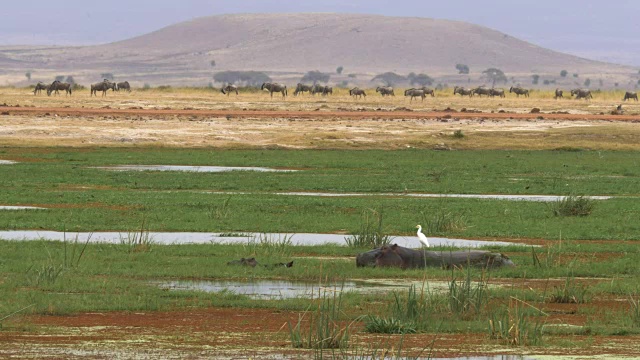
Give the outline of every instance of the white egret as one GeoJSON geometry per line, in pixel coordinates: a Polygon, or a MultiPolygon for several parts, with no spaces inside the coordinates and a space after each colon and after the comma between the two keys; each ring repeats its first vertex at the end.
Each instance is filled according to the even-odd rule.
{"type": "Polygon", "coordinates": [[[430,247],[430,245],[428,241],[428,238],[422,233],[422,229],[421,225],[417,225],[416,228],[418,228],[417,235],[419,239],[426,247],[430,247]]]}

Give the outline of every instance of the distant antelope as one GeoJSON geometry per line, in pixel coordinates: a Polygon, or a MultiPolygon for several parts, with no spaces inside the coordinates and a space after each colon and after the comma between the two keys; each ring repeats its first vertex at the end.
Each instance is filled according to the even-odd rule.
{"type": "Polygon", "coordinates": [[[111,88],[114,92],[116,90],[117,84],[114,82],[109,81],[105,79],[103,82],[97,83],[91,85],[90,90],[91,91],[90,96],[96,95],[97,97],[97,91],[102,91],[103,93],[102,97],[106,96],[107,91],[111,88]]]}
{"type": "Polygon", "coordinates": [[[263,83],[261,87],[261,90],[268,90],[270,93],[271,98],[273,97],[273,93],[275,92],[279,92],[281,93],[283,98],[285,98],[287,94],[287,89],[286,85],[275,83],[263,83]]]}
{"type": "Polygon", "coordinates": [[[131,92],[131,88],[129,82],[127,81],[123,81],[125,82],[120,82],[116,84],[116,91],[124,90],[130,92],[131,92]]]}
{"type": "Polygon", "coordinates": [[[47,94],[49,97],[53,91],[55,95],[59,95],[59,90],[63,90],[65,91],[65,95],[71,95],[72,93],[72,85],[68,83],[63,83],[59,81],[55,80],[47,89],[47,94]]]}
{"type": "Polygon", "coordinates": [[[405,90],[404,95],[405,96],[410,96],[410,102],[412,102],[413,98],[416,97],[420,97],[423,102],[426,96],[425,91],[422,89],[417,89],[411,88],[413,89],[409,89],[405,90]]]}
{"type": "Polygon", "coordinates": [[[563,98],[563,90],[557,89],[556,88],[555,93],[554,99],[563,98]]]}
{"type": "Polygon", "coordinates": [[[312,87],[311,85],[307,85],[300,83],[298,83],[294,92],[293,95],[296,96],[301,93],[307,92],[311,92],[312,91],[312,87]]]}
{"type": "Polygon", "coordinates": [[[221,92],[222,94],[226,94],[228,96],[233,92],[235,92],[237,96],[238,95],[238,91],[237,86],[230,84],[227,85],[221,88],[221,92]]]}
{"type": "Polygon", "coordinates": [[[529,97],[529,91],[530,90],[519,87],[512,87],[509,89],[509,93],[516,93],[517,97],[521,96],[519,95],[524,95],[525,97],[529,97]]]}
{"type": "Polygon", "coordinates": [[[452,94],[459,94],[462,96],[467,96],[472,97],[473,95],[473,90],[471,89],[455,86],[454,89],[454,93],[452,94]]]}
{"type": "Polygon", "coordinates": [[[386,96],[395,96],[393,87],[387,86],[383,87],[378,87],[376,88],[376,92],[381,94],[383,97],[386,96]]]}
{"type": "Polygon", "coordinates": [[[593,97],[590,90],[586,89],[575,89],[571,90],[571,96],[574,96],[575,94],[575,99],[581,99],[583,98],[589,100],[587,99],[592,99],[593,97]]]}
{"type": "Polygon", "coordinates": [[[506,98],[504,89],[498,89],[492,88],[490,89],[489,90],[489,94],[491,97],[498,96],[502,98],[506,98]]]}
{"type": "Polygon", "coordinates": [[[354,96],[357,99],[359,95],[362,99],[363,96],[366,97],[366,95],[365,91],[357,87],[354,88],[348,91],[350,96],[354,96]]]}
{"type": "Polygon", "coordinates": [[[41,82],[38,82],[35,86],[34,91],[34,95],[40,94],[42,91],[43,90],[47,90],[49,86],[41,82]]]}

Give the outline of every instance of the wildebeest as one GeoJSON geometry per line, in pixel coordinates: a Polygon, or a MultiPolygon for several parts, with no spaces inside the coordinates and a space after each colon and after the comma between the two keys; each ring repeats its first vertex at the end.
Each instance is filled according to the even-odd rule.
{"type": "Polygon", "coordinates": [[[328,94],[333,94],[333,88],[330,86],[324,86],[323,88],[322,95],[325,96],[330,95],[328,94]]]}
{"type": "Polygon", "coordinates": [[[237,96],[238,95],[238,91],[237,86],[230,84],[227,85],[221,88],[221,92],[222,94],[226,94],[228,96],[233,92],[235,92],[237,96]]]}
{"type": "Polygon", "coordinates": [[[311,87],[310,93],[313,95],[318,94],[323,94],[324,90],[325,87],[317,83],[312,86],[311,87]]]}
{"type": "Polygon", "coordinates": [[[588,99],[592,99],[593,97],[590,90],[586,89],[574,89],[572,90],[571,91],[571,96],[575,96],[575,99],[579,99],[584,98],[588,100],[588,99]]]}
{"type": "Polygon", "coordinates": [[[294,92],[293,95],[296,96],[300,93],[309,92],[311,92],[312,88],[312,86],[311,85],[307,85],[300,83],[298,83],[294,92]]]}
{"type": "Polygon", "coordinates": [[[554,99],[563,98],[563,90],[557,89],[555,91],[554,99]]]}
{"type": "Polygon", "coordinates": [[[116,84],[116,89],[114,89],[118,91],[122,90],[125,90],[129,92],[131,92],[131,88],[129,82],[127,81],[123,81],[125,82],[120,82],[116,84]]]}
{"type": "Polygon", "coordinates": [[[46,90],[48,89],[48,85],[44,84],[46,83],[38,82],[35,86],[34,91],[34,95],[40,94],[43,91],[41,90],[46,90]]]}
{"type": "Polygon", "coordinates": [[[383,97],[386,96],[395,96],[394,90],[393,87],[387,86],[383,86],[385,87],[378,87],[376,88],[376,92],[381,94],[383,97]]]}
{"type": "Polygon", "coordinates": [[[474,96],[473,95],[473,90],[471,89],[455,86],[454,89],[454,93],[452,94],[459,94],[462,96],[468,95],[470,97],[474,96]]]}
{"type": "Polygon", "coordinates": [[[90,88],[90,96],[95,95],[97,96],[97,91],[102,91],[103,93],[102,97],[106,96],[107,91],[111,88],[114,92],[116,90],[117,84],[114,82],[109,81],[105,79],[105,80],[99,83],[92,84],[90,88]]]}
{"type": "Polygon", "coordinates": [[[504,89],[498,89],[493,88],[489,89],[490,93],[489,94],[491,97],[498,96],[502,98],[506,97],[504,89]]]}
{"type": "Polygon", "coordinates": [[[422,90],[425,92],[425,95],[429,94],[430,95],[433,97],[435,97],[435,93],[434,90],[427,87],[422,86],[424,87],[420,88],[422,90]]]}
{"type": "Polygon", "coordinates": [[[65,95],[71,95],[72,93],[72,85],[68,83],[63,83],[59,81],[55,80],[47,89],[47,94],[49,97],[53,91],[57,95],[59,95],[59,90],[63,90],[65,91],[65,95]]]}
{"type": "Polygon", "coordinates": [[[489,96],[491,95],[491,91],[492,89],[487,88],[483,86],[481,86],[474,89],[473,90],[473,94],[476,94],[480,96],[485,95],[489,96]]]}
{"type": "Polygon", "coordinates": [[[405,96],[410,96],[410,102],[412,102],[413,98],[416,97],[421,97],[421,99],[423,102],[426,96],[425,91],[422,89],[418,89],[413,88],[405,90],[404,95],[405,96]]]}
{"type": "Polygon", "coordinates": [[[285,98],[287,94],[288,94],[286,85],[281,84],[277,83],[263,83],[261,87],[261,90],[268,90],[270,93],[271,98],[273,97],[273,93],[275,92],[279,92],[281,93],[283,98],[285,98]]]}
{"type": "Polygon", "coordinates": [[[516,93],[517,97],[521,96],[519,95],[524,95],[525,97],[529,97],[529,91],[530,90],[519,87],[510,87],[509,92],[510,93],[516,93]]]}
{"type": "Polygon", "coordinates": [[[627,91],[624,96],[624,97],[623,101],[634,99],[636,100],[634,101],[638,101],[638,96],[636,92],[631,92],[627,91]]]}
{"type": "Polygon", "coordinates": [[[355,96],[353,97],[358,98],[358,96],[362,97],[362,96],[366,97],[366,95],[365,91],[357,87],[356,87],[348,91],[350,96],[355,96]]]}

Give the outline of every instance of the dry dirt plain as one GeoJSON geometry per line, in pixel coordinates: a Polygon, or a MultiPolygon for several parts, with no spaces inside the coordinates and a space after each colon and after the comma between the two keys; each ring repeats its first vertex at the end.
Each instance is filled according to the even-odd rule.
{"type": "Polygon", "coordinates": [[[638,149],[640,145],[640,105],[633,103],[623,104],[623,115],[610,115],[620,101],[611,95],[601,94],[606,99],[587,101],[550,99],[548,94],[534,93],[531,98],[455,98],[448,92],[439,92],[435,98],[412,102],[401,96],[382,98],[372,90],[365,99],[353,99],[343,90],[330,97],[303,95],[282,100],[275,95],[272,101],[267,93],[245,93],[228,97],[214,90],[171,89],[166,91],[154,90],[125,93],[110,93],[105,97],[89,97],[88,90],[77,92],[70,96],[33,95],[28,89],[0,89],[0,108],[0,145],[21,146],[143,146],[238,148],[245,147],[322,148],[359,149],[367,148],[394,149],[407,147],[449,149],[552,149],[566,146],[591,149],[638,149]],[[459,129],[465,137],[457,139],[451,135],[459,129]]]}
{"type": "MultiPolygon", "coordinates": [[[[442,93],[423,102],[410,102],[403,97],[381,98],[372,91],[366,99],[356,101],[342,92],[329,98],[302,96],[271,100],[266,92],[227,97],[213,90],[134,91],[130,93],[109,93],[106,98],[88,97],[88,90],[69,97],[34,96],[26,89],[0,89],[0,120],[0,146],[68,146],[72,147],[113,146],[123,147],[142,146],[243,148],[248,147],[321,148],[361,149],[365,148],[394,149],[406,147],[448,149],[550,149],[562,147],[640,150],[640,106],[634,103],[624,105],[625,115],[610,115],[619,102],[615,98],[589,101],[555,100],[545,97],[520,99],[510,96],[505,99],[461,98],[442,93]],[[452,137],[455,130],[462,130],[464,138],[452,137]],[[541,113],[531,113],[532,108],[539,108],[541,113]]],[[[307,357],[310,353],[291,349],[285,323],[297,319],[298,314],[271,310],[210,308],[156,313],[92,313],[69,316],[18,316],[13,320],[28,327],[24,330],[3,331],[0,336],[0,357],[7,358],[231,358],[260,358],[307,357]]],[[[488,346],[485,334],[423,334],[407,336],[404,349],[423,349],[433,342],[436,357],[446,357],[522,353],[523,349],[488,346]]],[[[596,353],[606,357],[638,356],[638,336],[581,336],[565,335],[568,348],[535,348],[534,355],[591,357],[596,353]]],[[[578,313],[575,304],[546,304],[543,310],[550,314],[549,323],[583,325],[588,319],[578,313]]],[[[371,342],[390,349],[398,345],[387,337],[360,334],[353,339],[365,349],[371,342]]],[[[600,299],[589,304],[593,309],[621,306],[621,299],[600,299]]],[[[523,283],[523,287],[537,286],[523,283]]]]}

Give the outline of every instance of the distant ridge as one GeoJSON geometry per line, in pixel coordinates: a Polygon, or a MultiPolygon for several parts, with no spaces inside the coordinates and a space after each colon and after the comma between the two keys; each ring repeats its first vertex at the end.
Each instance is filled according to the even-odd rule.
{"type": "Polygon", "coordinates": [[[0,65],[16,71],[33,69],[95,77],[97,72],[110,72],[135,78],[139,81],[160,77],[169,80],[202,81],[210,79],[212,72],[226,70],[257,70],[286,73],[290,72],[301,73],[309,70],[334,71],[340,65],[349,73],[374,73],[393,71],[400,73],[423,72],[430,74],[456,74],[455,64],[464,63],[477,73],[489,67],[497,67],[510,74],[557,73],[564,69],[570,72],[591,73],[620,73],[629,71],[627,67],[585,59],[543,48],[488,28],[464,22],[438,19],[349,14],[313,14],[241,14],[204,17],[166,27],[154,32],[126,40],[98,46],[54,48],[15,47],[0,49],[0,65]],[[216,67],[210,66],[213,59],[216,67]]]}

